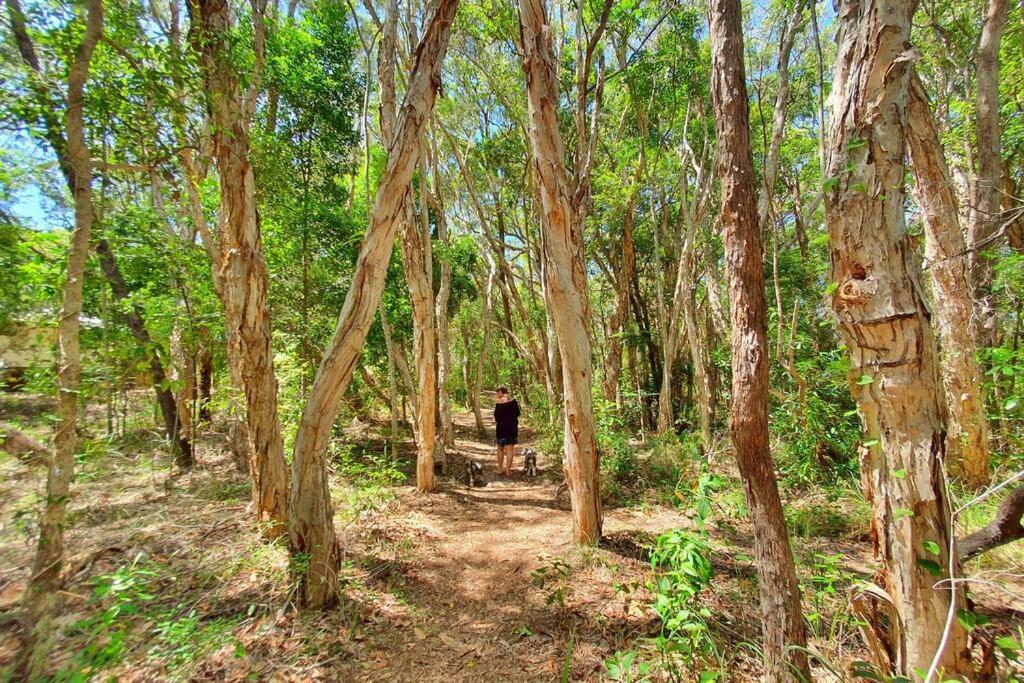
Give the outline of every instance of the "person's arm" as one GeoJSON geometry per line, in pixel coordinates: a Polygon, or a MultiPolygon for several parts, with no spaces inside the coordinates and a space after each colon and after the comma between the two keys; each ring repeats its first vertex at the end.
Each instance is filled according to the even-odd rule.
{"type": "Polygon", "coordinates": [[[518,419],[521,414],[521,410],[518,401],[515,401],[514,406],[514,414],[516,419],[518,420],[518,419]]]}

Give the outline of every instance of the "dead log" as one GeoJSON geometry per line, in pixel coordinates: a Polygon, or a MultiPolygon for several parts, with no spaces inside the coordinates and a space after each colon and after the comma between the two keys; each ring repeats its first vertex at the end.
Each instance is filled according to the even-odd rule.
{"type": "Polygon", "coordinates": [[[44,465],[48,463],[51,457],[51,452],[46,446],[7,424],[0,424],[0,449],[7,452],[15,457],[25,465],[44,465]]]}
{"type": "Polygon", "coordinates": [[[1024,525],[1021,520],[1024,516],[1024,485],[1019,486],[1002,501],[993,520],[986,526],[958,541],[958,546],[960,562],[966,562],[992,549],[1024,538],[1024,525]]]}

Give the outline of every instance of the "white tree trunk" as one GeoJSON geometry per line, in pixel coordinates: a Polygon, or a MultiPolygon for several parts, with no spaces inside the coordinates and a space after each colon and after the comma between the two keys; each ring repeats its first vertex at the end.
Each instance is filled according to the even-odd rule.
{"type": "Polygon", "coordinates": [[[572,208],[564,163],[565,156],[558,124],[558,73],[551,46],[551,40],[543,0],[520,0],[520,27],[526,73],[529,117],[529,135],[543,214],[545,267],[544,271],[546,303],[557,335],[565,401],[565,469],[572,503],[573,535],[578,543],[596,543],[601,537],[601,509],[599,485],[599,456],[592,405],[592,367],[586,280],[580,212],[572,208]]]}
{"type": "Polygon", "coordinates": [[[910,161],[915,178],[915,194],[924,216],[926,257],[934,294],[935,320],[939,336],[942,373],[950,419],[946,443],[946,464],[951,471],[963,477],[970,486],[979,487],[988,482],[989,445],[980,368],[976,359],[976,347],[970,331],[974,309],[964,255],[965,245],[958,218],[958,208],[943,150],[923,86],[915,73],[910,80],[907,135],[910,161]]]}

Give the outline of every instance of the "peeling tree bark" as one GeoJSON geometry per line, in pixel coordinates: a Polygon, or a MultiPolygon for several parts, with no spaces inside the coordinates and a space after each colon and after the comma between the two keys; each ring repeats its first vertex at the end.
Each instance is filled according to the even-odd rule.
{"type": "Polygon", "coordinates": [[[941,367],[950,419],[946,443],[946,465],[974,488],[988,483],[989,445],[980,367],[977,361],[974,339],[970,334],[973,304],[964,258],[965,246],[958,218],[958,209],[952,182],[924,88],[915,72],[910,77],[907,136],[909,156],[915,179],[915,195],[924,215],[925,237],[925,252],[934,293],[935,320],[938,331],[942,361],[941,367]]]}
{"type": "Polygon", "coordinates": [[[421,208],[422,224],[418,221],[412,206],[412,198],[410,192],[405,201],[405,231],[401,246],[402,259],[413,310],[413,355],[416,367],[418,394],[418,408],[415,428],[417,451],[416,479],[418,490],[422,492],[434,491],[434,460],[436,433],[437,387],[436,323],[435,319],[429,227],[425,204],[421,208]]]}
{"type": "Polygon", "coordinates": [[[592,405],[592,367],[585,265],[583,257],[582,212],[573,208],[564,163],[565,156],[558,124],[558,74],[543,0],[520,0],[520,33],[526,74],[529,118],[529,136],[543,214],[542,227],[543,235],[545,298],[557,336],[561,361],[565,404],[565,468],[572,506],[574,540],[580,543],[596,543],[601,537],[601,507],[599,491],[599,455],[592,405]]]}
{"type": "Polygon", "coordinates": [[[872,535],[876,557],[883,564],[877,579],[894,613],[886,630],[876,631],[893,673],[913,678],[915,669],[928,671],[936,654],[945,678],[970,673],[966,633],[953,618],[944,647],[940,648],[952,600],[963,606],[962,588],[935,584],[957,570],[955,557],[950,558],[951,522],[942,469],[945,446],[945,414],[933,337],[912,242],[905,231],[904,192],[908,89],[912,60],[908,48],[916,0],[864,0],[846,3],[839,11],[838,52],[830,101],[827,177],[834,186],[826,188],[826,210],[835,292],[831,300],[850,356],[849,383],[861,415],[867,445],[862,450],[862,481],[873,508],[872,535]],[[933,576],[927,567],[937,567],[941,576],[933,576]]]}
{"type": "MultiPolygon", "coordinates": [[[[213,131],[214,155],[219,177],[221,197],[221,227],[217,235],[218,259],[215,263],[221,283],[221,299],[228,329],[229,361],[241,364],[241,381],[246,396],[248,434],[252,447],[253,502],[255,511],[267,537],[275,538],[286,532],[288,476],[280,428],[277,418],[277,388],[271,344],[271,322],[267,297],[268,281],[260,234],[260,225],[255,198],[255,178],[249,155],[249,109],[252,99],[247,102],[243,97],[230,53],[233,27],[229,3],[225,0],[189,0],[188,7],[191,20],[190,39],[199,56],[205,89],[209,95],[208,112],[213,131]]],[[[261,57],[257,48],[257,68],[261,57]]]]}
{"type": "MultiPolygon", "coordinates": [[[[451,373],[452,364],[450,346],[449,304],[451,291],[451,279],[452,273],[449,253],[446,251],[440,265],[440,280],[436,300],[435,317],[437,328],[437,389],[441,439],[442,448],[455,448],[454,430],[452,420],[451,403],[448,385],[451,373]]],[[[435,152],[433,156],[432,183],[433,206],[438,223],[437,232],[438,241],[446,247],[450,246],[447,223],[440,193],[440,178],[438,172],[435,152]]],[[[444,472],[447,473],[447,456],[443,453],[444,472]]]]}
{"type": "MultiPolygon", "coordinates": [[[[92,160],[85,135],[84,92],[95,48],[102,36],[104,16],[101,0],[87,0],[85,32],[75,50],[67,75],[67,107],[63,116],[67,154],[57,156],[73,177],[74,224],[69,243],[66,275],[58,324],[58,418],[54,440],[54,453],[49,463],[46,485],[46,501],[39,522],[39,534],[34,562],[22,600],[25,638],[15,666],[17,678],[35,680],[43,675],[53,634],[57,628],[53,621],[59,606],[60,575],[63,565],[65,512],[74,471],[74,458],[77,441],[78,404],[81,363],[79,336],[84,278],[91,231],[95,215],[92,200],[92,160]]],[[[38,75],[40,70],[25,24],[25,17],[17,0],[7,0],[8,14],[23,57],[38,75]]],[[[56,119],[56,113],[49,112],[45,115],[56,119]]]]}
{"type": "Polygon", "coordinates": [[[306,569],[301,576],[303,601],[310,607],[323,608],[338,600],[337,568],[340,560],[324,458],[341,397],[350,380],[380,300],[396,233],[402,219],[403,205],[416,164],[419,142],[430,116],[440,80],[440,70],[459,0],[439,0],[433,17],[414,54],[413,67],[388,160],[376,197],[368,228],[356,262],[350,287],[341,311],[334,335],[324,354],[296,436],[294,451],[289,526],[290,548],[293,557],[303,558],[306,569]]]}
{"type": "Polygon", "coordinates": [[[718,172],[721,183],[721,220],[724,237],[731,319],[732,397],[729,428],[754,527],[754,537],[763,630],[764,681],[812,680],[806,652],[806,639],[797,578],[770,451],[768,425],[768,354],[764,270],[761,233],[756,206],[756,183],[749,141],[749,114],[743,55],[742,12],[739,0],[712,0],[709,7],[712,62],[712,91],[718,147],[718,172]]]}
{"type": "Polygon", "coordinates": [[[974,297],[981,307],[975,328],[975,337],[979,345],[988,346],[994,344],[996,328],[994,307],[991,300],[992,260],[985,252],[995,246],[992,242],[999,229],[1000,192],[1003,166],[1000,153],[999,80],[1000,67],[999,54],[1001,39],[1008,17],[1007,0],[988,0],[976,57],[975,92],[976,96],[975,121],[977,148],[977,174],[974,185],[972,219],[968,226],[968,240],[971,251],[968,255],[968,263],[975,290],[974,297]]]}

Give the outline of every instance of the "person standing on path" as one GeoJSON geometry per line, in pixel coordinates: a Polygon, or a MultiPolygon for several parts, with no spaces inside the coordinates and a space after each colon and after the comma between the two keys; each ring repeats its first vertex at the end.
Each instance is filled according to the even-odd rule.
{"type": "Polygon", "coordinates": [[[496,389],[496,402],[494,410],[494,417],[496,428],[496,438],[498,461],[498,474],[504,476],[510,475],[515,448],[518,438],[518,420],[521,413],[518,402],[511,397],[508,387],[501,386],[496,389]],[[507,455],[507,464],[505,459],[507,455]]]}

